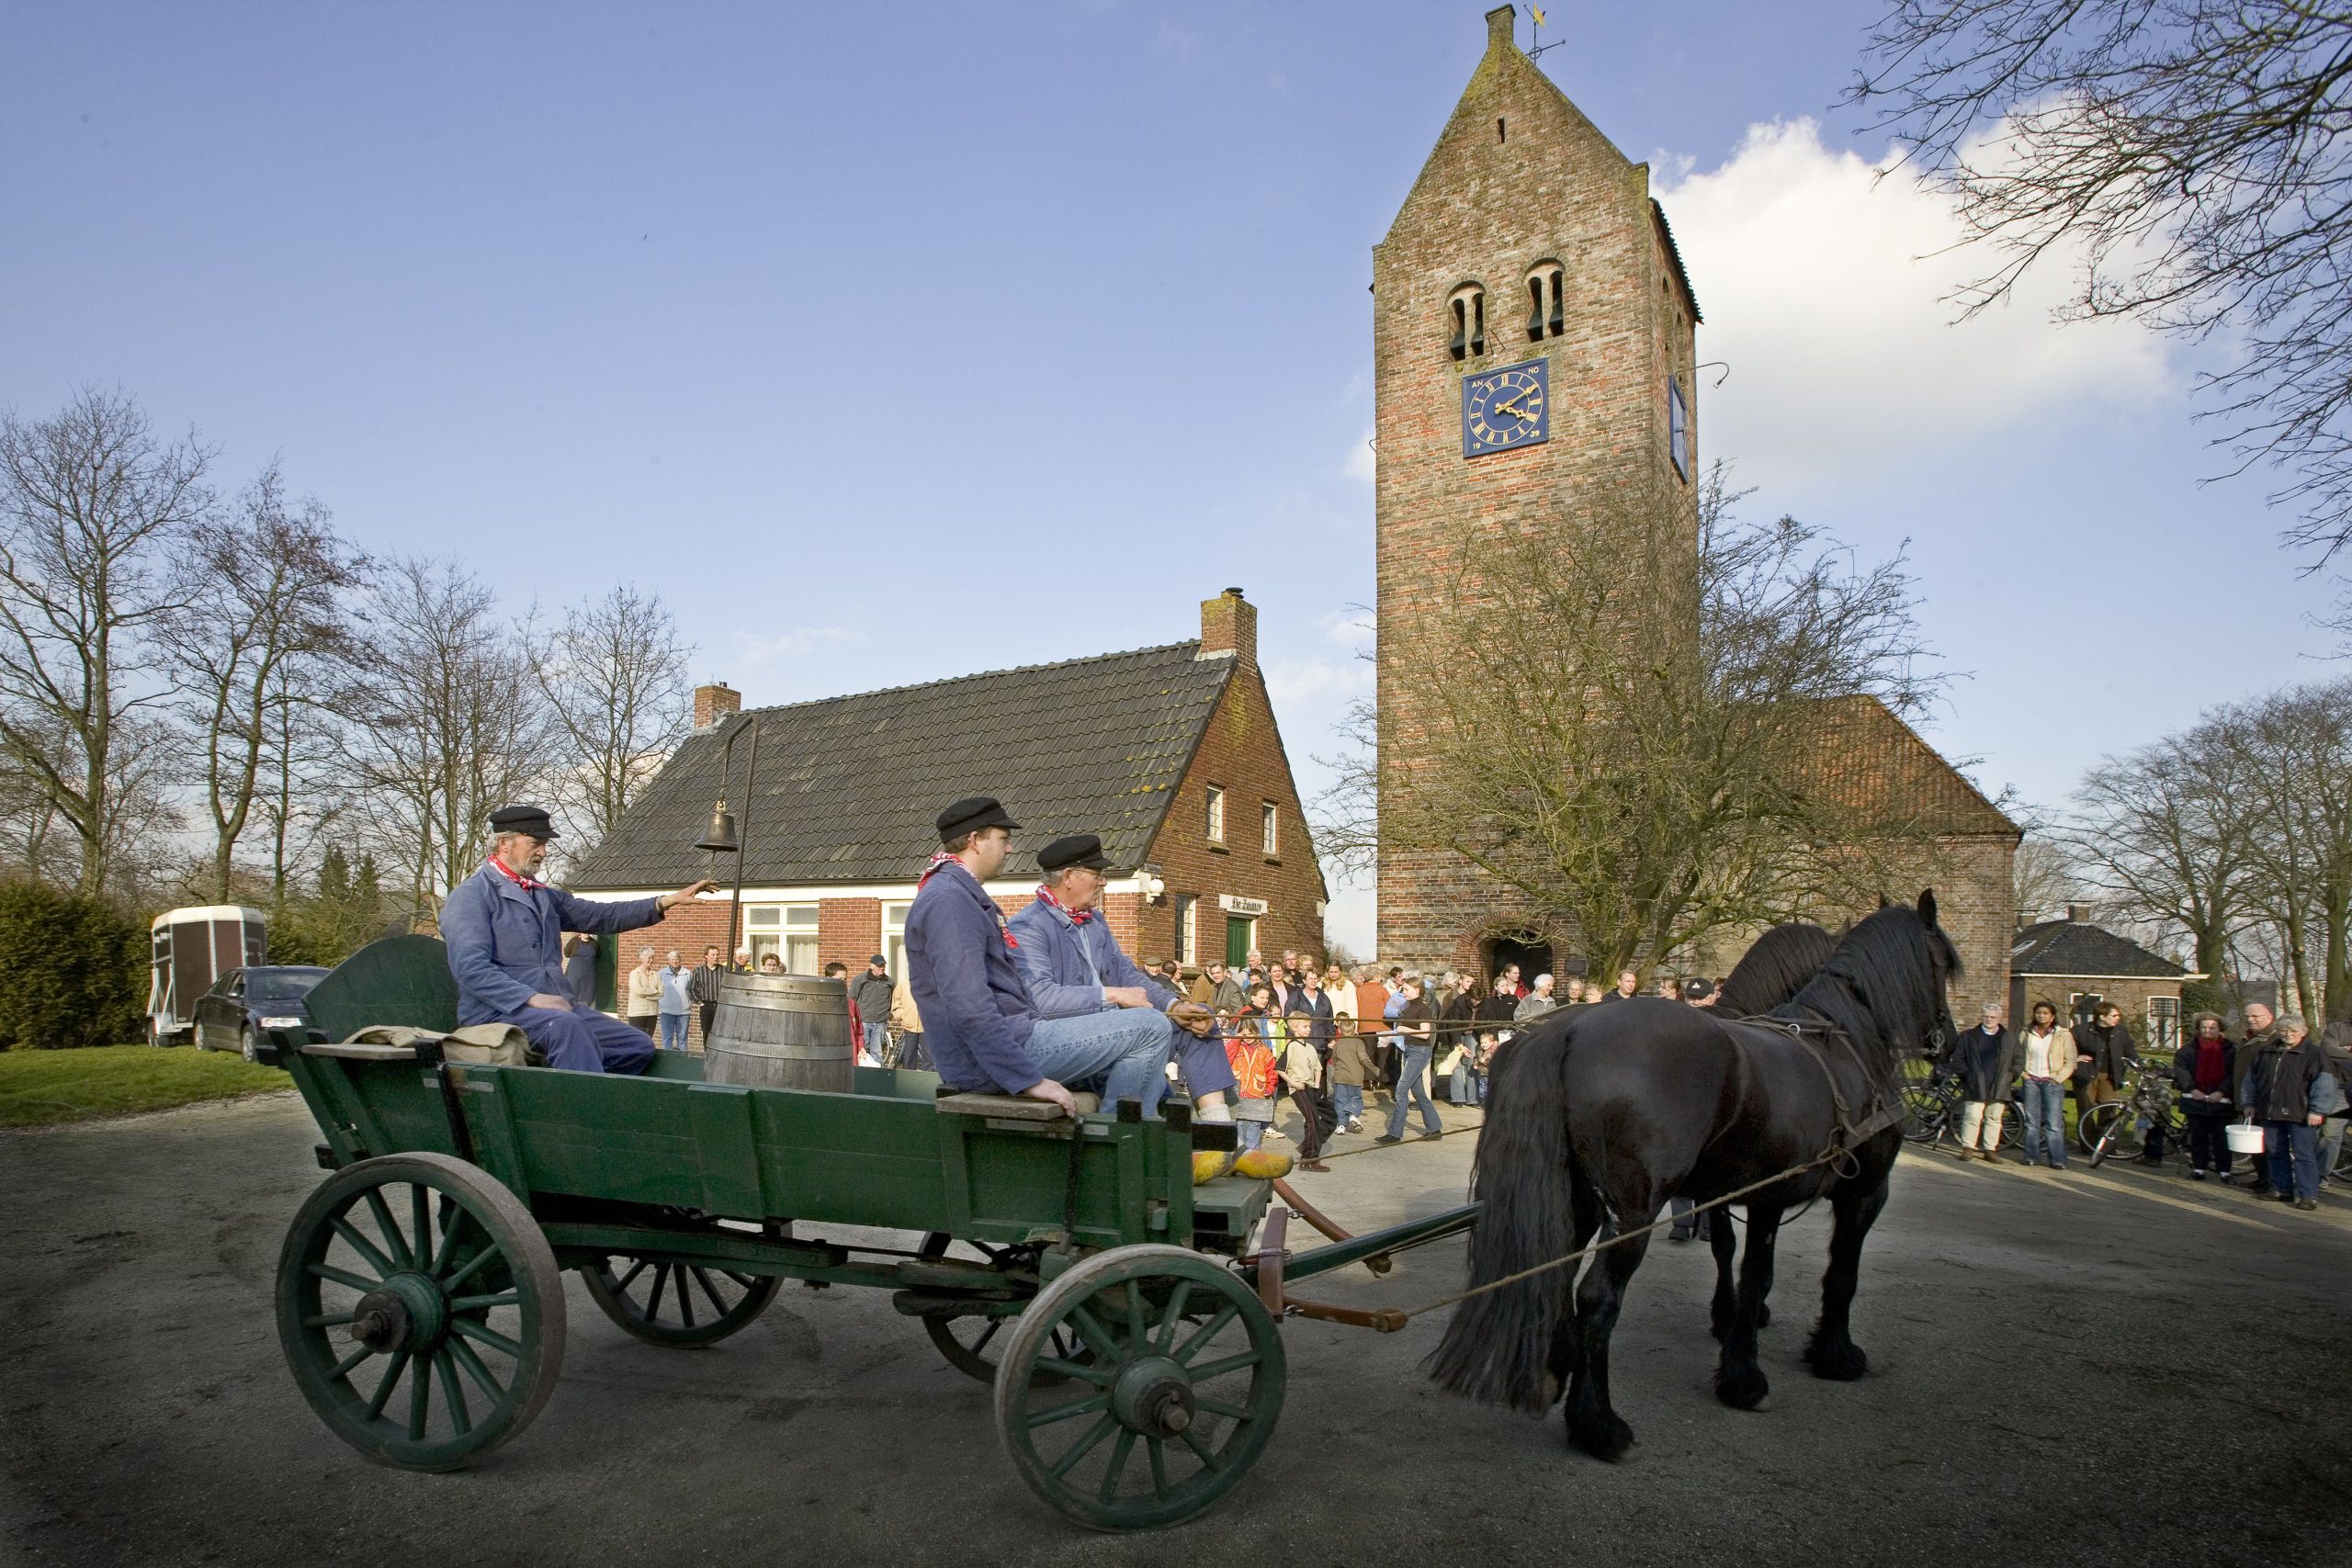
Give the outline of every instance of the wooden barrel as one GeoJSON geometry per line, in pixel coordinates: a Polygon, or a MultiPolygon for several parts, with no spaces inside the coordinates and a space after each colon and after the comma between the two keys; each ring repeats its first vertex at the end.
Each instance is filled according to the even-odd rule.
{"type": "Polygon", "coordinates": [[[723,975],[713,1025],[705,1045],[704,1077],[707,1082],[846,1093],[854,1089],[854,1052],[844,980],[770,975],[723,975]]]}

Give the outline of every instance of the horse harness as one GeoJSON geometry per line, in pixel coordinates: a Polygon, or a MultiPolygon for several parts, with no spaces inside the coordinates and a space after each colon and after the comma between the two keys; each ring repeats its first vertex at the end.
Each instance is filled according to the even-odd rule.
{"type": "Polygon", "coordinates": [[[1781,1034],[1802,1045],[1823,1074],[1833,1109],[1832,1148],[1842,1156],[1900,1121],[1902,1115],[1891,1085],[1865,1058],[1844,1030],[1827,1022],[1752,1016],[1725,1021],[1736,1052],[1742,1050],[1737,1026],[1751,1026],[1781,1034]],[[1844,1058],[1852,1064],[1870,1091],[1870,1098],[1859,1120],[1849,1106],[1830,1053],[1834,1046],[1842,1046],[1844,1058]]]}

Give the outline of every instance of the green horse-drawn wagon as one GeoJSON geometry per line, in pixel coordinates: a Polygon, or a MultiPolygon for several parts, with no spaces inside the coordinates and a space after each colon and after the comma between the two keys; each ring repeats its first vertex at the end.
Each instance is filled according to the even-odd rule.
{"type": "Polygon", "coordinates": [[[861,1068],[848,1095],[704,1083],[699,1058],[664,1052],[640,1078],[452,1061],[437,1041],[350,1043],[373,1025],[445,1032],[454,1024],[455,991],[439,942],[409,936],[365,948],[311,991],[309,1038],[270,1042],[324,1132],[319,1160],[332,1173],[296,1215],[280,1256],[276,1312],[289,1366],[311,1405],[338,1436],[380,1462],[428,1472],[460,1468],[526,1427],[550,1393],[566,1345],[561,1269],[577,1269],[598,1307],[630,1334],[659,1346],[707,1347],[749,1325],[788,1280],[884,1288],[955,1367],[994,1382],[995,1426],[1031,1489],[1080,1523],[1113,1530],[1170,1524],[1201,1512],[1245,1474],[1272,1435],[1284,1393],[1281,1318],[1298,1314],[1391,1327],[1383,1316],[1292,1300],[1284,1284],[1362,1260],[1385,1272],[1385,1253],[1467,1228],[1472,1209],[1348,1238],[1281,1185],[1230,1177],[1193,1186],[1193,1147],[1230,1146],[1231,1126],[1143,1118],[1134,1101],[1073,1121],[1035,1101],[943,1092],[933,1075],[861,1068]],[[1294,1257],[1281,1244],[1294,1209],[1336,1240],[1294,1257]],[[906,1247],[825,1238],[825,1224],[911,1232],[906,1247]]]}

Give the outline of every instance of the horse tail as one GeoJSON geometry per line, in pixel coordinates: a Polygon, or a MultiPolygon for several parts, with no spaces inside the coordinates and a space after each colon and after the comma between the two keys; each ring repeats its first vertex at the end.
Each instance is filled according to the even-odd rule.
{"type": "MultiPolygon", "coordinates": [[[[1498,1055],[1474,1165],[1474,1189],[1484,1206],[1469,1241],[1469,1286],[1477,1288],[1566,1254],[1574,1248],[1574,1165],[1565,1077],[1575,1022],[1570,1018],[1518,1036],[1498,1055]]],[[[1577,1270],[1566,1267],[1543,1271],[1458,1302],[1440,1344],[1422,1364],[1432,1380],[1452,1393],[1540,1414],[1556,1398],[1548,1363],[1554,1325],[1566,1308],[1577,1270]]]]}

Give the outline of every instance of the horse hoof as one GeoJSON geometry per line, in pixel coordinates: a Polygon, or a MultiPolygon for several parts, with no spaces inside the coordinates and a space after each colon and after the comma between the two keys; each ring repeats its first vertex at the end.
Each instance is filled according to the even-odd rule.
{"type": "Polygon", "coordinates": [[[1571,1416],[1568,1422],[1569,1438],[1572,1445],[1601,1461],[1615,1462],[1623,1459],[1634,1441],[1633,1430],[1625,1421],[1612,1413],[1605,1413],[1582,1420],[1571,1416]]]}
{"type": "Polygon", "coordinates": [[[1868,1373],[1868,1359],[1864,1351],[1849,1340],[1826,1341],[1816,1336],[1807,1350],[1806,1359],[1817,1377],[1832,1381],[1858,1381],[1868,1373]]]}
{"type": "Polygon", "coordinates": [[[1716,1379],[1715,1392],[1720,1402],[1732,1408],[1754,1411],[1761,1407],[1770,1389],[1769,1381],[1758,1366],[1750,1365],[1719,1370],[1716,1379]]]}

